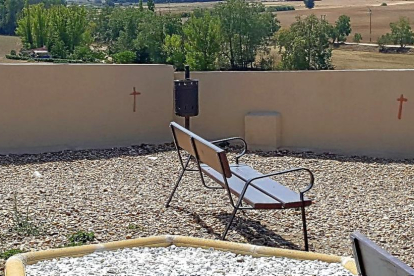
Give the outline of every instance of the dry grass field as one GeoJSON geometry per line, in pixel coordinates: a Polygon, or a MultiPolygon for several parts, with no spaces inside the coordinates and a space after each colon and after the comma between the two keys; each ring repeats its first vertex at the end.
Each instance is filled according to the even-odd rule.
{"type": "Polygon", "coordinates": [[[414,55],[400,54],[385,54],[377,52],[348,51],[346,50],[334,50],[332,57],[333,64],[336,70],[363,69],[414,69],[414,55]]]}
{"type": "MultiPolygon", "coordinates": [[[[370,7],[372,11],[372,41],[376,42],[378,37],[390,31],[389,23],[398,21],[400,17],[404,16],[409,18],[413,28],[414,26],[414,1],[409,2],[393,1],[366,1],[346,0],[346,6],[336,6],[326,7],[324,6],[310,10],[306,9],[301,9],[301,5],[294,11],[278,12],[277,17],[281,23],[282,27],[287,27],[295,21],[296,16],[306,16],[312,14],[319,16],[326,16],[326,20],[333,23],[337,20],[340,15],[344,14],[350,16],[351,20],[352,32],[348,40],[352,41],[353,33],[361,33],[363,38],[362,42],[369,42],[369,30],[370,20],[368,7],[370,7]],[[360,2],[361,4],[353,6],[349,6],[349,2],[360,2]],[[379,6],[383,2],[387,2],[389,6],[379,6]],[[368,5],[369,2],[376,2],[375,5],[368,5]],[[362,3],[367,3],[366,5],[362,3]]],[[[322,2],[335,0],[324,0],[326,1],[316,2],[317,7],[322,2]]],[[[335,1],[339,3],[344,1],[335,1]]]]}
{"type": "Polygon", "coordinates": [[[12,60],[6,59],[5,55],[10,53],[11,50],[14,50],[19,51],[21,47],[21,42],[20,38],[11,36],[1,36],[0,34],[0,63],[18,63],[23,61],[12,60]]]}
{"type": "MultiPolygon", "coordinates": [[[[340,15],[344,14],[351,17],[352,32],[347,41],[352,41],[353,33],[361,33],[363,38],[361,42],[370,42],[370,28],[369,7],[372,11],[372,31],[371,38],[372,42],[376,42],[378,37],[390,31],[389,23],[399,20],[401,16],[409,17],[414,30],[414,0],[408,0],[404,1],[398,0],[325,0],[317,1],[314,9],[310,10],[306,9],[302,1],[277,1],[279,0],[267,1],[265,0],[261,2],[266,6],[287,5],[295,6],[296,10],[292,11],[278,12],[277,17],[281,23],[282,27],[288,27],[294,22],[297,16],[306,16],[312,14],[325,17],[329,22],[334,23],[340,15]],[[387,3],[387,6],[381,6],[382,3],[387,3]]],[[[383,54],[371,50],[367,51],[352,51],[340,49],[333,50],[333,61],[335,68],[340,70],[345,69],[410,69],[414,68],[414,55],[396,54],[383,54]]],[[[164,11],[179,12],[190,11],[196,8],[212,8],[217,2],[208,3],[170,4],[157,5],[157,9],[164,11]]]]}
{"type": "MultiPolygon", "coordinates": [[[[350,16],[353,31],[349,39],[352,40],[352,36],[357,32],[362,34],[363,39],[362,42],[369,42],[369,13],[368,8],[372,9],[372,41],[376,41],[378,37],[390,31],[389,23],[397,21],[402,16],[408,17],[414,28],[414,0],[408,0],[404,1],[398,0],[325,0],[317,1],[314,9],[309,10],[304,7],[303,1],[267,1],[263,0],[264,6],[289,5],[295,6],[296,10],[292,11],[278,12],[277,16],[281,23],[282,27],[287,27],[295,21],[296,16],[304,16],[314,14],[319,17],[324,15],[329,22],[334,23],[340,15],[344,14],[350,16]],[[381,6],[382,3],[387,3],[387,6],[381,6]]],[[[196,8],[211,8],[218,2],[211,2],[207,3],[185,3],[157,4],[157,10],[162,11],[179,12],[190,11],[196,8]]]]}

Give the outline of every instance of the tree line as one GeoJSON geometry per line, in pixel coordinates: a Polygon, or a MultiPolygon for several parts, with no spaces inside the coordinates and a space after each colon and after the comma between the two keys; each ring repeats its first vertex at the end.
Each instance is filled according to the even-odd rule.
{"type": "Polygon", "coordinates": [[[5,35],[14,35],[17,26],[17,22],[25,5],[31,5],[36,4],[43,3],[45,8],[48,8],[54,5],[66,5],[66,0],[25,0],[8,0],[0,0],[0,34],[5,35]]]}
{"type": "Polygon", "coordinates": [[[267,11],[261,3],[249,3],[244,0],[229,0],[216,4],[212,10],[196,9],[188,19],[171,13],[161,14],[154,11],[153,1],[148,1],[145,8],[141,0],[138,7],[124,8],[108,6],[100,9],[88,9],[84,7],[55,5],[47,7],[44,3],[33,5],[27,3],[18,22],[17,32],[27,49],[46,46],[54,57],[61,58],[80,59],[86,61],[103,61],[121,63],[143,63],[172,64],[179,70],[183,69],[184,64],[188,64],[195,70],[262,70],[279,68],[288,70],[305,69],[332,69],[330,43],[344,41],[351,31],[350,17],[343,15],[333,25],[313,15],[305,18],[298,17],[296,22],[290,28],[281,30],[275,14],[267,11]],[[273,62],[270,53],[273,46],[277,46],[283,60],[276,66],[273,62]]]}

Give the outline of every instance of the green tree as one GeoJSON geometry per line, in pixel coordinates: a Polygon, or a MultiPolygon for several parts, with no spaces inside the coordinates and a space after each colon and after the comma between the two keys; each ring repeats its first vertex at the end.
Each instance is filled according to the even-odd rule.
{"type": "Polygon", "coordinates": [[[166,62],[173,65],[179,70],[183,70],[186,58],[186,55],[184,45],[184,41],[183,36],[175,34],[171,35],[167,35],[165,39],[164,47],[164,51],[167,57],[166,62]]]}
{"type": "Polygon", "coordinates": [[[31,6],[33,10],[32,12],[33,20],[33,27],[34,43],[34,47],[38,47],[37,48],[45,46],[47,44],[48,30],[48,13],[45,9],[43,4],[39,4],[37,5],[31,6]]]}
{"type": "Polygon", "coordinates": [[[139,10],[142,12],[144,10],[143,5],[143,0],[139,0],[139,10]]]}
{"type": "Polygon", "coordinates": [[[279,31],[276,35],[275,40],[279,48],[279,52],[282,56],[282,60],[280,65],[281,69],[288,70],[320,70],[333,69],[331,62],[331,50],[329,46],[329,24],[324,20],[319,20],[314,14],[303,19],[297,16],[297,21],[291,25],[290,29],[286,29],[279,31]]]}
{"type": "Polygon", "coordinates": [[[186,58],[188,64],[195,70],[199,70],[203,71],[216,69],[215,63],[220,51],[220,26],[219,19],[211,15],[210,11],[205,11],[203,17],[197,17],[194,15],[187,21],[183,29],[186,38],[185,42],[186,58]]]}
{"type": "Polygon", "coordinates": [[[248,66],[252,67],[259,50],[269,46],[270,38],[279,28],[279,23],[271,12],[262,12],[263,5],[259,3],[250,4],[244,0],[229,0],[225,3],[221,3],[217,5],[214,11],[217,15],[220,21],[222,41],[222,54],[228,61],[230,68],[235,70],[248,68],[248,66]]]}
{"type": "Polygon", "coordinates": [[[408,18],[404,17],[401,17],[398,22],[392,23],[390,23],[391,31],[391,36],[394,43],[395,44],[399,44],[402,48],[406,46],[408,44],[413,44],[414,40],[414,35],[411,29],[410,23],[408,18]]]}
{"type": "Polygon", "coordinates": [[[95,41],[107,44],[110,40],[111,30],[109,24],[109,23],[112,13],[115,9],[107,6],[102,7],[104,8],[98,9],[90,9],[88,13],[88,20],[89,22],[93,22],[93,24],[91,24],[91,33],[95,41]]]}
{"type": "Polygon", "coordinates": [[[147,0],[147,4],[148,10],[149,10],[153,12],[155,11],[155,5],[154,0],[147,0]]]}
{"type": "Polygon", "coordinates": [[[61,58],[64,59],[68,56],[68,52],[63,41],[58,38],[58,37],[55,36],[50,39],[49,50],[53,57],[57,58],[61,58]]]}
{"type": "Polygon", "coordinates": [[[136,38],[133,43],[133,48],[137,53],[137,61],[141,63],[166,63],[167,59],[164,49],[165,41],[166,36],[176,34],[182,35],[182,25],[181,20],[178,16],[169,14],[163,15],[158,15],[152,12],[148,12],[145,17],[145,20],[139,24],[139,31],[136,38]]]}
{"type": "MultiPolygon", "coordinates": [[[[68,7],[60,6],[53,6],[49,11],[49,18],[50,22],[49,27],[49,35],[63,42],[64,46],[69,53],[73,53],[76,46],[84,45],[91,43],[90,39],[90,35],[88,32],[88,25],[85,7],[73,6],[68,7]]],[[[49,42],[48,46],[50,49],[53,45],[53,40],[49,42]]]]}
{"type": "MultiPolygon", "coordinates": [[[[111,45],[116,44],[122,32],[128,32],[128,42],[133,40],[136,36],[138,31],[139,24],[144,21],[143,17],[144,17],[147,10],[145,12],[141,12],[137,9],[131,8],[121,9],[123,8],[114,8],[108,11],[106,17],[101,19],[102,23],[97,25],[101,25],[102,30],[100,32],[105,35],[105,43],[111,45]]],[[[120,45],[122,49],[115,49],[118,50],[123,50],[131,46],[125,45],[120,45]]]]}
{"type": "Polygon", "coordinates": [[[362,39],[362,35],[359,33],[355,33],[353,40],[353,42],[357,43],[361,43],[360,42],[362,39]]]}
{"type": "Polygon", "coordinates": [[[19,36],[21,36],[23,44],[28,48],[32,48],[33,46],[32,26],[31,21],[31,17],[30,13],[31,7],[30,9],[27,1],[24,9],[23,10],[22,15],[23,13],[23,18],[19,20],[18,25],[16,32],[19,36]]]}
{"type": "Polygon", "coordinates": [[[21,17],[23,8],[31,5],[35,5],[43,2],[45,8],[49,8],[56,5],[66,5],[66,0],[29,0],[26,5],[25,0],[0,0],[0,34],[13,35],[15,34],[16,28],[18,24],[17,22],[21,17]]]}
{"type": "Polygon", "coordinates": [[[32,33],[31,18],[29,5],[27,0],[25,2],[25,3],[27,14],[26,30],[27,32],[26,36],[27,38],[27,42],[31,47],[33,44],[33,38],[32,33]]]}
{"type": "Polygon", "coordinates": [[[25,9],[21,18],[18,23],[17,33],[21,36],[23,41],[31,48],[40,47],[47,45],[53,56],[63,58],[70,54],[72,54],[77,46],[89,46],[93,40],[90,31],[85,8],[76,6],[67,7],[63,6],[53,6],[49,9],[45,9],[43,4],[29,6],[25,9]]]}
{"type": "Polygon", "coordinates": [[[18,26],[16,30],[16,34],[20,36],[23,42],[27,48],[37,48],[42,47],[46,45],[48,40],[48,10],[44,8],[44,3],[34,5],[26,5],[22,13],[22,17],[18,22],[18,26]]]}
{"type": "Polygon", "coordinates": [[[22,0],[0,0],[0,33],[3,34],[10,35],[14,35],[17,25],[17,20],[21,12],[24,7],[24,1],[22,0]]]}
{"type": "Polygon", "coordinates": [[[310,9],[314,8],[315,5],[314,0],[304,0],[304,3],[306,8],[310,9]]]}
{"type": "Polygon", "coordinates": [[[341,15],[336,22],[335,27],[335,28],[337,31],[337,41],[340,42],[345,42],[347,37],[352,31],[351,25],[350,22],[350,17],[345,15],[341,15]]]}

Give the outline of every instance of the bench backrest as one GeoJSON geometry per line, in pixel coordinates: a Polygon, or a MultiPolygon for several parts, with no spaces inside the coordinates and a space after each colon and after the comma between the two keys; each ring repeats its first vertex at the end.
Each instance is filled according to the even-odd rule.
{"type": "Polygon", "coordinates": [[[229,165],[227,157],[225,151],[190,131],[184,128],[175,122],[171,122],[170,126],[172,130],[173,135],[175,144],[176,144],[177,148],[182,149],[189,153],[191,155],[197,158],[199,162],[203,163],[209,166],[224,176],[228,178],[232,176],[229,165]]]}
{"type": "Polygon", "coordinates": [[[358,272],[360,276],[414,276],[414,269],[413,269],[375,244],[359,232],[353,232],[351,236],[353,250],[358,272]]]}

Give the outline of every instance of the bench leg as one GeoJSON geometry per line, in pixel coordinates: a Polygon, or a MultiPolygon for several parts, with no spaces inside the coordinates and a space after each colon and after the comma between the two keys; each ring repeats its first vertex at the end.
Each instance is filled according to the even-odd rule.
{"type": "Polygon", "coordinates": [[[171,201],[175,192],[176,192],[176,188],[177,189],[180,182],[184,174],[189,163],[191,158],[188,158],[188,159],[184,167],[183,167],[179,177],[177,181],[169,198],[165,206],[166,208],[169,207],[171,201]]]}
{"type": "Polygon", "coordinates": [[[309,251],[308,241],[307,230],[306,219],[305,208],[303,205],[301,208],[302,214],[303,230],[305,246],[305,251],[309,251]]]}
{"type": "Polygon", "coordinates": [[[221,239],[224,240],[225,240],[225,238],[230,227],[235,217],[236,213],[238,209],[239,208],[235,207],[229,222],[228,223],[224,232],[221,239]]]}

